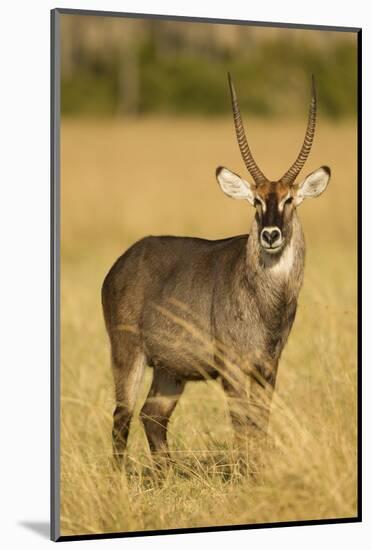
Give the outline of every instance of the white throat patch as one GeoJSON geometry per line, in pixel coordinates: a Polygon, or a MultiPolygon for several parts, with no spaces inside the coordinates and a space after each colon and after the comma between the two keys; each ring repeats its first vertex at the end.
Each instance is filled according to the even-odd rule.
{"type": "Polygon", "coordinates": [[[294,248],[292,242],[284,249],[278,261],[272,265],[269,269],[270,273],[274,275],[278,275],[287,277],[289,275],[294,263],[294,248]]]}

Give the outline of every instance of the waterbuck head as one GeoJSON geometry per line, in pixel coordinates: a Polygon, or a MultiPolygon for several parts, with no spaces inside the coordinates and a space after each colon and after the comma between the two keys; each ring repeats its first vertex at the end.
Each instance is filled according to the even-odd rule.
{"type": "Polygon", "coordinates": [[[270,254],[276,254],[283,250],[291,235],[293,215],[296,208],[305,198],[316,197],[326,189],[330,176],[330,169],[324,166],[314,171],[298,184],[296,180],[310,152],[314,136],[316,120],[316,108],[317,104],[314,77],[312,77],[312,94],[306,132],[302,147],[294,163],[281,178],[275,181],[268,180],[257,165],[251,153],[245,133],[235,90],[230,76],[228,73],[235,129],[240,151],[246,167],[253,179],[251,183],[243,179],[233,172],[223,167],[218,167],[216,173],[217,179],[224,193],[232,198],[248,200],[256,209],[256,218],[258,226],[259,244],[264,251],[270,254]]]}

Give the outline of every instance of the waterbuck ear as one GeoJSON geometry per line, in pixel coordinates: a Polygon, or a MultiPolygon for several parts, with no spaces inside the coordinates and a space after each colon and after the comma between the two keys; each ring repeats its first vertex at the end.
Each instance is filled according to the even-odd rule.
{"type": "Polygon", "coordinates": [[[331,173],[330,168],[326,166],[322,166],[322,167],[316,170],[306,177],[304,181],[297,187],[297,191],[295,201],[296,206],[302,202],[306,198],[314,198],[320,195],[326,188],[328,184],[330,177],[331,173]]]}
{"type": "Polygon", "coordinates": [[[255,194],[253,188],[249,183],[238,176],[238,175],[223,167],[218,167],[216,171],[216,176],[219,184],[223,192],[228,196],[234,199],[244,199],[249,201],[254,206],[254,202],[255,194]]]}

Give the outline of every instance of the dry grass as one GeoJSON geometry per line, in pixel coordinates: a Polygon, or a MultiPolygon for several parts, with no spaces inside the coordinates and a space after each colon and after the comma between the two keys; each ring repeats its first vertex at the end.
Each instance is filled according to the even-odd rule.
{"type": "MultiPolygon", "coordinates": [[[[248,231],[253,209],[239,202],[227,200],[218,189],[213,173],[217,164],[225,164],[233,170],[243,172],[230,120],[186,120],[154,119],[122,122],[64,121],[62,127],[62,388],[61,445],[62,449],[61,522],[63,535],[90,533],[345,517],[356,515],[356,131],[353,123],[338,125],[320,123],[307,171],[329,163],[334,173],[326,194],[299,207],[307,240],[307,266],[296,321],[280,365],[270,430],[271,440],[266,473],[256,484],[240,476],[233,470],[232,433],[218,382],[190,383],[171,420],[170,438],[176,464],[160,487],[146,473],[150,463],[144,432],[136,416],[129,440],[130,476],[113,474],[108,466],[111,449],[111,419],[114,405],[108,346],[100,305],[100,286],[113,261],[135,240],[147,234],[184,234],[218,238],[248,231]]],[[[295,156],[306,122],[262,122],[249,124],[252,148],[268,177],[281,175],[295,156]]],[[[140,398],[142,403],[151,379],[148,371],[140,398]]]]}

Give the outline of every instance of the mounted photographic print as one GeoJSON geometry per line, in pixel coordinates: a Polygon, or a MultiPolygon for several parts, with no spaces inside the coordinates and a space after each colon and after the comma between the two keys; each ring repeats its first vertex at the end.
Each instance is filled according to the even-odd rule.
{"type": "Polygon", "coordinates": [[[62,540],[360,521],[360,365],[358,361],[358,203],[360,199],[360,29],[127,14],[57,9],[52,14],[52,539],[62,540]]]}

